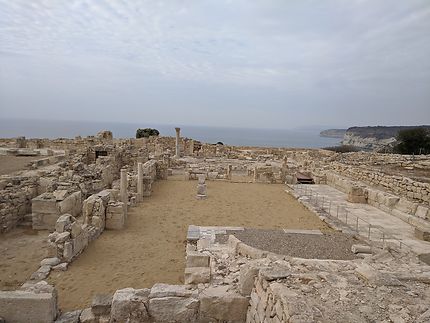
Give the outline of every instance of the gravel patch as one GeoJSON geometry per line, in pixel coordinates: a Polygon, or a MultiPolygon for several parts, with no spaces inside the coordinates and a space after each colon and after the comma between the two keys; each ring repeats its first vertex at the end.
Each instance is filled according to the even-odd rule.
{"type": "Polygon", "coordinates": [[[349,260],[357,258],[351,251],[352,244],[363,244],[363,242],[349,235],[338,232],[326,232],[322,235],[304,234],[296,234],[286,233],[281,230],[253,229],[246,229],[242,231],[229,231],[224,235],[217,235],[217,242],[224,243],[228,240],[228,235],[232,234],[247,245],[263,250],[279,254],[295,257],[314,259],[322,259],[349,260]]]}

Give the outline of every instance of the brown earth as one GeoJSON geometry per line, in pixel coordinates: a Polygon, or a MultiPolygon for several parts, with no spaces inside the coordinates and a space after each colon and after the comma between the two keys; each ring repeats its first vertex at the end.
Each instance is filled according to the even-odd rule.
{"type": "Polygon", "coordinates": [[[10,174],[20,170],[24,170],[26,167],[26,165],[32,161],[37,160],[42,158],[44,157],[38,156],[0,156],[0,175],[10,174]]]}
{"type": "Polygon", "coordinates": [[[93,296],[98,293],[112,293],[117,289],[129,287],[140,288],[150,287],[157,282],[179,284],[183,282],[186,236],[187,229],[190,224],[206,226],[242,226],[256,228],[288,228],[329,230],[327,226],[284,191],[284,185],[279,185],[215,182],[208,182],[208,200],[196,200],[196,181],[170,180],[155,183],[152,196],[136,207],[130,209],[126,227],[120,231],[105,231],[97,240],[90,244],[83,254],[72,263],[66,272],[52,272],[49,281],[57,287],[59,294],[59,304],[62,311],[88,307],[93,296]]]}
{"type": "Polygon", "coordinates": [[[39,268],[40,261],[46,256],[46,248],[48,232],[44,231],[34,231],[30,229],[24,229],[18,228],[8,233],[0,235],[0,290],[15,290],[30,277],[31,274],[39,268]]]}

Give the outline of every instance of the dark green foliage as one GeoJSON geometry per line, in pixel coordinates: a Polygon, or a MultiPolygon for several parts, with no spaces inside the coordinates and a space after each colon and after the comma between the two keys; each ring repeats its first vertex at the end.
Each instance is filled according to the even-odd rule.
{"type": "Polygon", "coordinates": [[[323,149],[332,151],[341,153],[356,152],[360,150],[359,148],[353,146],[347,145],[342,145],[340,146],[327,147],[323,148],[323,149]]]}
{"type": "Polygon", "coordinates": [[[157,129],[149,128],[142,129],[138,128],[136,132],[136,138],[147,138],[151,136],[157,136],[159,135],[159,131],[157,129]]]}
{"type": "Polygon", "coordinates": [[[426,154],[430,153],[430,130],[427,128],[416,128],[412,129],[402,130],[398,132],[397,139],[398,143],[394,148],[394,152],[402,154],[426,154]]]}

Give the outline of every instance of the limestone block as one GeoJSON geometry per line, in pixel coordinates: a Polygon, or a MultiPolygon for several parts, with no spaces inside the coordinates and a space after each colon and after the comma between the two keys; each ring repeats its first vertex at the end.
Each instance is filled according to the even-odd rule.
{"type": "Polygon", "coordinates": [[[64,232],[63,232],[59,234],[58,235],[55,241],[55,243],[60,244],[58,243],[63,243],[68,240],[70,236],[70,232],[66,232],[68,231],[64,232]]]}
{"type": "Polygon", "coordinates": [[[98,323],[98,320],[94,314],[91,310],[91,308],[87,308],[83,310],[80,315],[80,323],[98,323]]]}
{"type": "Polygon", "coordinates": [[[151,322],[147,310],[147,305],[146,305],[148,301],[149,289],[143,289],[137,290],[130,288],[125,289],[117,290],[113,296],[112,300],[111,311],[111,323],[120,323],[124,322],[135,323],[141,323],[151,322]]]}
{"type": "Polygon", "coordinates": [[[43,193],[43,194],[33,199],[32,200],[32,212],[35,213],[56,213],[59,211],[57,207],[56,200],[52,198],[53,199],[45,199],[46,194],[50,194],[48,193],[43,193]]]}
{"type": "Polygon", "coordinates": [[[82,228],[81,224],[75,221],[71,226],[71,236],[72,238],[76,238],[78,236],[82,233],[82,228]]]}
{"type": "Polygon", "coordinates": [[[429,208],[421,205],[419,205],[416,210],[415,215],[416,216],[423,219],[427,219],[429,216],[429,208]]]}
{"type": "Polygon", "coordinates": [[[106,211],[106,229],[118,230],[123,229],[125,223],[126,213],[126,206],[123,202],[119,202],[117,203],[109,203],[109,204],[106,211]]]}
{"type": "Polygon", "coordinates": [[[57,300],[55,292],[49,293],[39,293],[28,291],[0,291],[0,315],[7,323],[38,323],[53,322],[57,315],[57,300]]]}
{"type": "Polygon", "coordinates": [[[111,307],[112,303],[112,295],[108,295],[99,294],[95,295],[92,301],[91,309],[93,313],[97,316],[107,315],[110,314],[111,307]]]}
{"type": "Polygon", "coordinates": [[[63,258],[64,259],[67,261],[70,261],[72,259],[73,255],[73,244],[70,242],[68,241],[64,243],[63,258]]]}
{"type": "Polygon", "coordinates": [[[57,271],[66,271],[68,266],[68,263],[61,263],[57,265],[52,267],[52,270],[57,271]]]}
{"type": "Polygon", "coordinates": [[[149,298],[159,298],[171,296],[178,297],[188,297],[193,295],[193,292],[185,287],[184,285],[172,285],[161,283],[158,283],[154,284],[150,291],[149,298]]]}
{"type": "Polygon", "coordinates": [[[79,215],[81,213],[82,205],[81,197],[81,193],[82,192],[78,191],[71,194],[62,201],[57,203],[59,204],[58,205],[60,213],[69,213],[75,216],[79,215]]]}
{"type": "Polygon", "coordinates": [[[187,251],[186,260],[186,267],[208,267],[209,265],[210,256],[206,254],[200,252],[192,251],[187,251]]]}
{"type": "Polygon", "coordinates": [[[352,245],[351,247],[351,251],[356,254],[359,253],[371,254],[372,252],[372,248],[370,246],[362,245],[352,245]]]}
{"type": "Polygon", "coordinates": [[[91,224],[96,228],[99,230],[103,231],[104,229],[104,223],[100,217],[98,216],[93,216],[91,219],[91,224]]]}
{"type": "Polygon", "coordinates": [[[76,310],[74,311],[68,312],[61,314],[61,316],[56,319],[55,323],[79,323],[79,319],[82,311],[80,310],[76,310]]]}
{"type": "Polygon", "coordinates": [[[422,228],[415,228],[414,234],[417,239],[425,241],[429,241],[430,243],[430,231],[422,228]]]}
{"type": "Polygon", "coordinates": [[[68,226],[71,222],[71,215],[69,214],[64,214],[59,217],[58,218],[55,225],[55,231],[59,233],[61,233],[65,231],[66,226],[68,226]]]}
{"type": "Polygon", "coordinates": [[[197,189],[197,195],[207,195],[207,185],[205,184],[198,184],[197,189]]]}
{"type": "Polygon", "coordinates": [[[262,267],[254,263],[249,263],[247,264],[246,264],[240,268],[239,285],[239,289],[240,293],[244,296],[249,296],[254,286],[254,283],[255,279],[258,275],[259,270],[262,267]]]}
{"type": "Polygon", "coordinates": [[[254,259],[263,258],[267,256],[268,252],[249,246],[241,242],[237,244],[237,253],[240,254],[244,256],[249,256],[249,257],[254,259]]]}
{"type": "Polygon", "coordinates": [[[232,291],[228,291],[229,286],[217,286],[215,287],[210,287],[204,290],[199,296],[200,302],[200,318],[208,320],[231,321],[245,322],[247,310],[249,303],[248,298],[244,297],[237,293],[232,291]]]}
{"type": "Polygon", "coordinates": [[[235,255],[237,251],[237,247],[238,245],[241,241],[238,239],[233,235],[229,235],[228,242],[227,240],[228,251],[230,255],[235,255]]]}
{"type": "Polygon", "coordinates": [[[193,284],[206,283],[210,282],[210,268],[208,267],[187,267],[189,268],[185,268],[185,276],[184,274],[185,280],[185,284],[193,284]]]}
{"type": "Polygon", "coordinates": [[[151,298],[149,301],[149,313],[155,322],[195,322],[197,321],[199,305],[199,300],[195,298],[191,297],[163,297],[161,298],[151,298]]]}
{"type": "Polygon", "coordinates": [[[75,256],[81,253],[83,249],[84,249],[87,247],[88,243],[88,235],[86,231],[82,231],[81,234],[74,239],[72,239],[73,249],[73,256],[75,256]]]}
{"type": "Polygon", "coordinates": [[[54,258],[46,258],[41,261],[40,265],[43,266],[50,266],[52,267],[58,265],[60,263],[60,259],[56,257],[52,257],[54,258]]]}

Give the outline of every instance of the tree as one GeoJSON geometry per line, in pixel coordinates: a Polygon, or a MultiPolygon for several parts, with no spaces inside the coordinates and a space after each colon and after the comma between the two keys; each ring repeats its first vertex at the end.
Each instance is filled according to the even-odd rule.
{"type": "Polygon", "coordinates": [[[398,143],[394,148],[394,152],[402,154],[422,154],[430,153],[430,129],[417,127],[419,128],[416,128],[398,131],[397,139],[398,143]]]}
{"type": "Polygon", "coordinates": [[[151,136],[157,136],[159,135],[159,131],[157,129],[149,128],[142,129],[138,128],[136,132],[136,138],[147,138],[151,136]]]}

